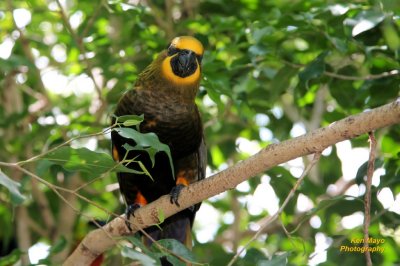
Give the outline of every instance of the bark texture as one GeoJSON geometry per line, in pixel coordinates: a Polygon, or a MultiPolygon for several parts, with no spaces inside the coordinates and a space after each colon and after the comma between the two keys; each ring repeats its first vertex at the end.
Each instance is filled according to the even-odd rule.
{"type": "Polygon", "coordinates": [[[163,211],[165,218],[208,198],[233,188],[242,182],[275,166],[296,158],[321,151],[334,144],[378,129],[400,123],[400,98],[392,103],[351,116],[335,122],[326,127],[320,128],[304,135],[277,144],[273,144],[262,149],[256,154],[247,159],[242,161],[231,167],[199,182],[193,184],[183,189],[179,197],[180,207],[170,203],[170,196],[164,196],[140,209],[135,212],[135,217],[131,217],[130,221],[133,225],[133,232],[129,232],[125,224],[123,215],[114,219],[102,228],[90,232],[63,265],[89,265],[96,257],[114,246],[117,242],[116,238],[122,236],[135,233],[140,228],[142,229],[159,222],[159,210],[163,211]]]}

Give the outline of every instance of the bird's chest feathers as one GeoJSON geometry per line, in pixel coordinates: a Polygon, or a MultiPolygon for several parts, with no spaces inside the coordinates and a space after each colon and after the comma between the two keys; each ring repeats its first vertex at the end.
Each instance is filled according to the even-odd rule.
{"type": "Polygon", "coordinates": [[[192,151],[198,147],[202,137],[202,129],[201,122],[197,108],[194,102],[190,103],[186,103],[179,99],[168,96],[168,95],[159,94],[157,95],[146,95],[149,97],[140,97],[141,101],[136,106],[139,110],[136,112],[144,114],[144,120],[141,125],[140,130],[143,132],[153,132],[157,134],[161,142],[162,142],[170,146],[172,153],[186,153],[192,151]]]}

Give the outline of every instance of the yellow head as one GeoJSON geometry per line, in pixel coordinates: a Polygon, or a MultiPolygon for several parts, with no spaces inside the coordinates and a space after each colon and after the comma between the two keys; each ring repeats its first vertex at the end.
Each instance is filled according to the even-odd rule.
{"type": "Polygon", "coordinates": [[[204,50],[203,46],[200,41],[193,37],[189,36],[182,36],[174,38],[168,46],[166,53],[166,56],[162,62],[162,66],[161,67],[163,76],[173,83],[177,85],[191,85],[198,84],[201,74],[201,63],[204,50]]]}

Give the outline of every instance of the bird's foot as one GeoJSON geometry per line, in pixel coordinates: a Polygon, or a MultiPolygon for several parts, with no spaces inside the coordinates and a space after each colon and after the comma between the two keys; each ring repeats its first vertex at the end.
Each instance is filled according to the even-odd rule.
{"type": "Polygon", "coordinates": [[[187,208],[187,210],[189,210],[191,212],[195,212],[195,206],[193,205],[187,208]]]}
{"type": "MultiPolygon", "coordinates": [[[[170,200],[171,204],[174,204],[180,207],[180,205],[178,201],[179,196],[182,189],[187,186],[182,184],[178,184],[174,187],[173,187],[170,193],[170,200]]],[[[193,205],[187,208],[189,211],[194,212],[195,208],[195,206],[193,205]]]]}
{"type": "Polygon", "coordinates": [[[170,200],[171,204],[174,204],[180,207],[178,200],[181,190],[186,186],[182,184],[178,184],[174,187],[173,187],[170,193],[170,200]]]}
{"type": "Polygon", "coordinates": [[[137,203],[132,204],[127,206],[125,214],[126,214],[126,219],[125,223],[129,230],[130,231],[132,231],[131,225],[129,221],[130,217],[131,216],[135,217],[135,216],[134,212],[141,207],[141,205],[137,203]]]}

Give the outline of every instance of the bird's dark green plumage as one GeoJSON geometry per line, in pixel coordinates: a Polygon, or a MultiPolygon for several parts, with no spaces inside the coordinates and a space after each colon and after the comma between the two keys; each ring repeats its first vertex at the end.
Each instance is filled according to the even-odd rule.
{"type": "MultiPolygon", "coordinates": [[[[192,37],[184,36],[175,38],[166,50],[162,51],[159,55],[139,76],[134,89],[125,93],[118,103],[114,112],[115,116],[132,115],[144,115],[144,120],[140,125],[140,131],[144,133],[149,132],[156,133],[161,142],[168,145],[171,152],[175,173],[175,180],[172,174],[169,159],[165,153],[160,152],[155,155],[155,164],[153,168],[149,155],[142,151],[130,151],[127,159],[136,157],[142,162],[153,177],[154,181],[145,175],[138,175],[130,173],[117,173],[121,192],[131,210],[157,199],[161,196],[167,194],[171,195],[172,202],[179,204],[179,192],[182,187],[205,178],[206,158],[206,150],[201,119],[198,109],[195,103],[195,97],[199,87],[201,72],[201,61],[203,53],[203,48],[200,42],[192,37]]],[[[156,240],[164,238],[174,238],[184,243],[190,241],[190,231],[195,214],[200,204],[185,210],[169,218],[161,225],[162,231],[155,227],[146,229],[156,240]]],[[[134,141],[122,137],[113,130],[112,135],[113,156],[115,160],[121,160],[127,151],[122,147],[125,143],[135,145],[134,141]]],[[[131,164],[127,167],[139,169],[137,164],[131,164]]],[[[114,117],[112,123],[116,122],[114,117]]]]}

